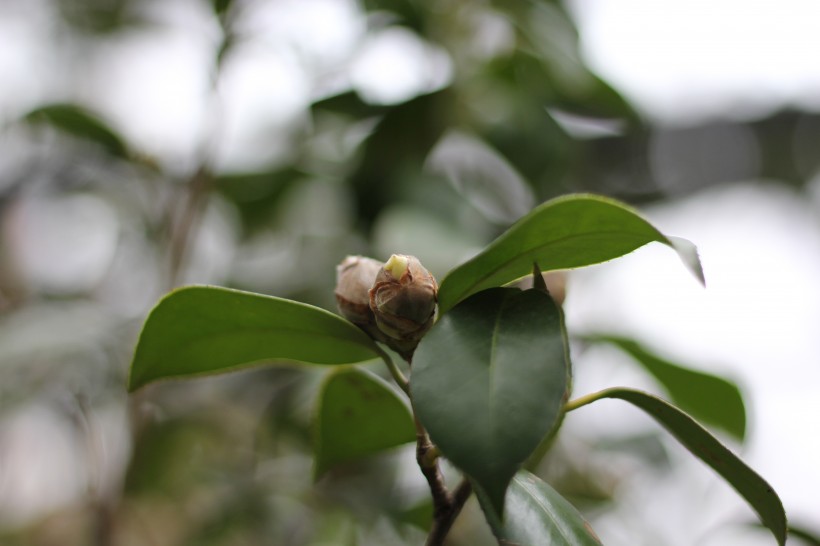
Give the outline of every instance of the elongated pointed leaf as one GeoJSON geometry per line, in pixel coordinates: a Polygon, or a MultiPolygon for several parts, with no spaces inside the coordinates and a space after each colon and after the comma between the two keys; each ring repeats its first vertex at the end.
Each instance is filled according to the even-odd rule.
{"type": "Polygon", "coordinates": [[[98,116],[78,105],[57,103],[44,106],[36,109],[26,114],[25,119],[33,123],[41,123],[45,122],[60,130],[81,138],[95,142],[103,147],[112,155],[124,158],[128,156],[128,150],[122,138],[98,116]]]}
{"type": "Polygon", "coordinates": [[[380,355],[380,350],[368,336],[352,324],[338,316],[319,308],[289,300],[223,288],[202,286],[193,286],[175,290],[163,298],[149,314],[139,338],[130,372],[129,392],[152,381],[167,378],[181,378],[230,371],[253,364],[276,360],[288,360],[319,364],[348,364],[374,358],[380,355]]]}
{"type": "Polygon", "coordinates": [[[522,470],[515,475],[507,491],[505,502],[505,517],[503,523],[496,521],[489,521],[496,535],[506,540],[505,544],[515,544],[523,546],[549,545],[554,546],[601,546],[601,543],[589,524],[573,506],[549,485],[530,472],[522,470]]]}
{"type": "Polygon", "coordinates": [[[651,242],[660,242],[676,250],[688,268],[703,282],[703,272],[693,244],[683,239],[666,237],[629,207],[611,199],[590,195],[571,195],[553,199],[535,208],[476,256],[453,270],[442,280],[439,292],[439,310],[443,314],[464,298],[483,289],[504,285],[526,275],[531,269],[533,263],[537,262],[543,271],[581,267],[617,258],[651,242]]]}
{"type": "Polygon", "coordinates": [[[737,385],[721,377],[681,366],[660,357],[633,340],[615,336],[598,335],[585,337],[588,341],[609,343],[617,347],[631,356],[662,385],[676,405],[700,421],[720,428],[742,441],[745,437],[746,423],[746,415],[743,397],[737,385]]]}
{"type": "Polygon", "coordinates": [[[212,6],[213,10],[216,15],[222,15],[227,12],[231,5],[232,0],[212,0],[212,6]]]}
{"type": "Polygon", "coordinates": [[[788,529],[789,538],[795,538],[810,546],[820,546],[820,534],[815,530],[809,530],[808,528],[798,527],[790,525],[788,529]]]}
{"type": "Polygon", "coordinates": [[[763,523],[773,534],[780,546],[785,543],[787,531],[786,517],[781,500],[769,484],[693,419],[684,412],[661,399],[640,391],[622,388],[612,388],[592,394],[570,403],[570,407],[579,407],[603,398],[616,398],[629,402],[643,410],[655,419],[691,452],[713,469],[731,485],[750,505],[758,515],[763,523]]]}
{"type": "Polygon", "coordinates": [[[408,405],[385,381],[371,373],[351,367],[345,367],[331,373],[325,382],[319,400],[319,410],[316,417],[315,474],[317,478],[335,464],[372,455],[384,450],[415,441],[415,427],[408,405]]]}
{"type": "Polygon", "coordinates": [[[518,468],[559,420],[568,382],[568,365],[559,309],[548,295],[538,290],[521,291],[513,288],[495,288],[478,293],[462,302],[440,320],[422,340],[414,356],[411,383],[413,402],[417,415],[445,456],[464,471],[485,491],[491,506],[498,514],[502,513],[505,490],[518,468]]]}

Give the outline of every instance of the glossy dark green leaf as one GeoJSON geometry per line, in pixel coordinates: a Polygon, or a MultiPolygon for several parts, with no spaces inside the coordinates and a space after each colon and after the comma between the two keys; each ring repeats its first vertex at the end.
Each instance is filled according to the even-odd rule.
{"type": "Polygon", "coordinates": [[[319,477],[335,464],[368,456],[416,440],[414,422],[408,405],[387,382],[369,372],[351,367],[345,367],[331,373],[324,384],[320,396],[315,429],[315,477],[319,477]]]}
{"type": "Polygon", "coordinates": [[[505,502],[505,517],[502,525],[497,521],[490,521],[495,533],[509,543],[524,546],[550,545],[555,546],[600,546],[601,543],[589,524],[573,506],[549,485],[530,472],[520,470],[513,479],[507,491],[505,502]]]}
{"type": "Polygon", "coordinates": [[[414,355],[411,386],[414,407],[417,415],[445,456],[468,475],[484,490],[493,509],[501,515],[507,486],[522,462],[528,457],[559,420],[567,387],[569,370],[560,311],[548,295],[538,290],[521,291],[513,288],[495,288],[473,295],[445,314],[422,340],[414,355]]]}
{"type": "Polygon", "coordinates": [[[780,499],[771,486],[760,476],[693,419],[684,412],[661,399],[640,391],[622,388],[613,388],[594,393],[569,403],[568,408],[573,409],[604,398],[612,398],[624,400],[645,411],[663,426],[687,449],[713,469],[731,485],[750,505],[759,516],[763,525],[771,531],[781,546],[785,543],[787,531],[786,516],[780,499]]]}
{"type": "Polygon", "coordinates": [[[584,337],[587,341],[608,343],[617,347],[631,356],[662,385],[676,405],[700,421],[719,427],[741,441],[745,438],[746,426],[746,415],[743,397],[737,385],[721,377],[681,366],[658,356],[634,340],[615,336],[596,335],[584,337]]]}
{"type": "Polygon", "coordinates": [[[47,123],[60,130],[73,135],[99,144],[112,155],[124,158],[128,156],[127,147],[122,138],[97,115],[78,105],[57,103],[41,107],[27,113],[24,119],[33,123],[47,123]]]}
{"type": "Polygon", "coordinates": [[[453,270],[442,281],[439,293],[439,310],[444,313],[467,296],[487,288],[506,284],[527,275],[536,261],[543,271],[573,268],[599,263],[622,256],[650,242],[659,242],[674,248],[690,270],[703,282],[703,273],[693,245],[685,240],[666,237],[626,205],[604,197],[580,194],[556,198],[535,208],[476,256],[453,270]]]}
{"type": "Polygon", "coordinates": [[[153,381],[168,378],[182,378],[229,371],[266,361],[285,360],[319,364],[348,364],[378,357],[381,351],[370,338],[351,323],[334,314],[319,308],[289,300],[223,288],[203,286],[192,286],[178,289],[165,296],[149,314],[139,338],[130,372],[129,392],[153,381]]]}

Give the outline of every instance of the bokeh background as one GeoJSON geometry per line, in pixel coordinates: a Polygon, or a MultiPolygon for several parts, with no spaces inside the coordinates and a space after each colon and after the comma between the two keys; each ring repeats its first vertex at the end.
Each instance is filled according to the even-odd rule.
{"type": "MultiPolygon", "coordinates": [[[[733,378],[746,394],[749,430],[745,445],[730,444],[779,491],[793,524],[818,532],[820,330],[820,6],[808,0],[697,1],[225,0],[0,0],[0,542],[11,545],[350,545],[422,543],[426,492],[407,449],[339,469],[316,485],[311,482],[311,414],[322,370],[283,364],[227,376],[156,385],[127,397],[124,386],[138,329],[152,305],[174,285],[212,283],[296,299],[333,309],[334,266],[347,254],[415,253],[439,279],[539,202],[567,192],[597,192],[633,203],[663,231],[697,243],[708,279],[703,290],[667,248],[649,246],[620,260],[568,273],[565,308],[571,333],[615,333],[635,338],[673,361],[733,378]]],[[[578,505],[607,545],[772,544],[746,505],[708,469],[690,457],[638,411],[604,400],[569,416],[544,474],[578,505]]],[[[620,384],[662,392],[620,353],[576,346],[576,394],[620,384]]],[[[473,502],[453,530],[452,544],[494,544],[473,502]]]]}

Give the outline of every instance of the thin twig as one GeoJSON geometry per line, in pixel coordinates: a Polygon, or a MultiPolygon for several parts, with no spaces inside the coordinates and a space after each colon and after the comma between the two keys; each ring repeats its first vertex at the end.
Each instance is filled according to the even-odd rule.
{"type": "Polygon", "coordinates": [[[454,522],[472,493],[472,485],[465,477],[451,494],[448,490],[438,464],[439,450],[431,441],[428,434],[416,417],[417,441],[417,461],[422,472],[428,482],[433,500],[433,524],[424,546],[442,546],[446,537],[454,522]]]}
{"type": "Polygon", "coordinates": [[[176,286],[180,281],[197,235],[214,183],[214,167],[215,159],[218,155],[224,120],[224,105],[218,92],[219,84],[224,67],[223,61],[226,53],[232,44],[233,36],[231,28],[226,26],[232,19],[226,15],[220,19],[223,25],[223,43],[218,53],[211,76],[211,91],[208,97],[208,127],[204,137],[200,143],[198,153],[199,165],[186,182],[180,205],[181,210],[176,218],[171,218],[170,263],[169,276],[172,286],[176,286]]]}
{"type": "Polygon", "coordinates": [[[459,484],[453,492],[451,502],[447,511],[434,518],[430,534],[428,536],[425,546],[440,546],[444,544],[444,541],[457,517],[460,513],[464,505],[472,493],[472,486],[469,480],[464,478],[459,484]]]}
{"type": "Polygon", "coordinates": [[[385,363],[392,377],[399,387],[409,396],[410,392],[409,380],[406,377],[386,352],[381,351],[380,356],[385,363]]]}
{"type": "Polygon", "coordinates": [[[431,441],[427,432],[416,416],[415,421],[417,436],[417,442],[416,457],[419,466],[428,483],[431,492],[434,510],[434,518],[437,519],[443,514],[449,510],[452,503],[452,498],[446,486],[445,482],[438,465],[438,451],[431,441]]]}
{"type": "Polygon", "coordinates": [[[172,233],[170,244],[170,265],[169,276],[172,286],[177,285],[191,249],[191,243],[199,225],[199,221],[203,213],[203,206],[211,188],[213,178],[206,158],[200,167],[196,170],[187,183],[187,191],[179,220],[172,233]]]}

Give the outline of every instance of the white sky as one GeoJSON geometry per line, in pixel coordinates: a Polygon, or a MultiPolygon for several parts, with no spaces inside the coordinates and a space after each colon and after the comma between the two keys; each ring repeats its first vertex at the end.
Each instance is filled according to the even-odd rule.
{"type": "MultiPolygon", "coordinates": [[[[706,275],[706,288],[701,287],[681,264],[673,252],[661,245],[651,245],[619,260],[575,272],[571,279],[566,306],[568,326],[574,332],[614,332],[634,336],[670,359],[734,378],[741,386],[747,399],[749,435],[742,457],[776,488],[795,522],[813,522],[814,493],[820,485],[817,456],[820,451],[820,438],[809,431],[820,430],[820,409],[815,390],[820,381],[820,340],[817,333],[820,317],[820,226],[816,202],[808,201],[789,190],[752,183],[743,183],[708,191],[681,202],[643,210],[664,233],[687,237],[698,244],[706,275]]],[[[705,503],[720,498],[735,520],[753,520],[753,516],[709,469],[696,467],[694,483],[691,473],[670,478],[667,488],[680,491],[680,499],[667,505],[670,514],[701,497],[705,503]]],[[[635,370],[611,352],[594,352],[574,360],[579,369],[576,396],[617,384],[642,388],[647,384],[635,370]]],[[[566,425],[605,436],[622,429],[633,430],[638,411],[613,402],[580,410],[566,425]]],[[[705,517],[695,522],[695,513],[687,526],[667,535],[687,538],[670,544],[689,545],[697,530],[722,523],[705,517]]],[[[639,511],[652,509],[652,495],[635,502],[639,511]]],[[[654,424],[638,419],[639,427],[656,428],[654,424]]],[[[603,541],[608,544],[621,544],[618,540],[603,541]]],[[[655,482],[643,485],[655,489],[655,482]]]]}
{"type": "MultiPolygon", "coordinates": [[[[570,327],[612,330],[635,334],[668,356],[737,378],[747,396],[750,436],[742,456],[777,489],[793,522],[817,527],[815,491],[820,487],[820,441],[814,431],[820,430],[820,405],[815,390],[820,381],[820,288],[820,201],[752,181],[703,193],[685,201],[645,211],[663,232],[692,239],[700,249],[708,284],[705,290],[689,277],[670,250],[650,247],[615,262],[576,273],[567,306],[570,327]]],[[[809,0],[689,0],[571,0],[572,9],[579,25],[583,51],[592,68],[627,96],[647,117],[660,123],[691,124],[708,117],[753,118],[789,106],[820,110],[820,2],[809,0]]],[[[644,484],[643,492],[625,492],[634,509],[662,515],[664,543],[686,545],[700,532],[707,536],[722,524],[713,511],[722,506],[734,521],[752,521],[751,511],[734,502],[735,492],[718,485],[710,470],[693,468],[693,472],[669,478],[668,489],[680,492],[680,500],[663,495],[667,510],[657,508],[656,483],[644,484]],[[695,498],[696,509],[682,520],[669,515],[686,509],[695,498]]],[[[636,379],[632,370],[599,360],[588,362],[594,377],[579,378],[578,392],[636,379]]],[[[614,404],[573,417],[578,425],[604,431],[636,414],[614,404]]],[[[764,534],[731,538],[731,532],[707,544],[770,544],[772,539],[764,534]]],[[[623,521],[603,522],[599,534],[611,533],[609,544],[630,544],[629,537],[617,536],[623,521]]]]}
{"type": "Polygon", "coordinates": [[[635,102],[638,107],[653,118],[684,123],[707,115],[754,116],[786,104],[820,110],[820,3],[813,0],[617,0],[569,0],[583,38],[583,51],[591,66],[635,102]]]}

